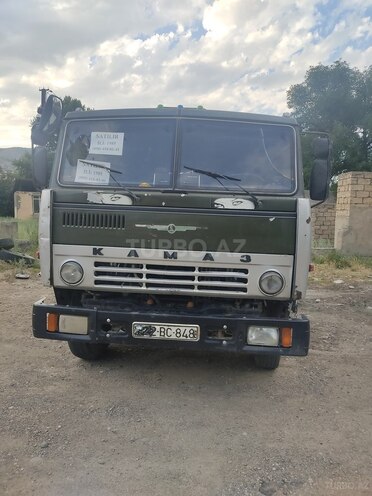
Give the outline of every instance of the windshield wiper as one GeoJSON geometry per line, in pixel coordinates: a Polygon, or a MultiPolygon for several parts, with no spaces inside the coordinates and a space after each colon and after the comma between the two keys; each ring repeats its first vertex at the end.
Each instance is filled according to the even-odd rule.
{"type": "Polygon", "coordinates": [[[184,166],[184,168],[193,172],[208,176],[214,179],[227,191],[231,192],[231,189],[227,188],[227,186],[220,180],[226,180],[230,181],[237,182],[237,186],[249,196],[252,200],[256,208],[257,208],[261,205],[261,201],[253,194],[251,193],[239,184],[241,179],[221,174],[211,171],[194,168],[184,166]]]}
{"type": "Polygon", "coordinates": [[[122,172],[118,170],[110,168],[101,164],[98,164],[92,161],[81,159],[79,159],[82,163],[106,170],[109,172],[109,175],[112,180],[118,185],[121,190],[125,191],[132,200],[138,200],[140,197],[124,186],[118,181],[117,180],[112,173],[121,174],[122,174],[122,172]]]}

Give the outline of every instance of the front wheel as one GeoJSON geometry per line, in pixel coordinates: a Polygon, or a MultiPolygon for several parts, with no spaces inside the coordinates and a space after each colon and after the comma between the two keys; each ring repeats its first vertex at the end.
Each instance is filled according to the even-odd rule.
{"type": "Polygon", "coordinates": [[[254,358],[256,367],[263,369],[269,370],[273,370],[277,368],[279,366],[280,360],[280,355],[265,354],[255,355],[254,358]]]}
{"type": "Polygon", "coordinates": [[[89,343],[73,341],[68,341],[68,345],[73,355],[84,360],[90,361],[94,361],[100,359],[105,353],[109,345],[105,343],[89,343]]]}

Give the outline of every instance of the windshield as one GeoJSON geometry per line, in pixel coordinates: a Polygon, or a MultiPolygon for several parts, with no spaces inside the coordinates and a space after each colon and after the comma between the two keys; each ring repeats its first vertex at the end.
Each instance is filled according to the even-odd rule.
{"type": "Polygon", "coordinates": [[[290,193],[295,190],[295,133],[291,126],[216,120],[185,118],[179,119],[179,129],[176,134],[177,119],[155,117],[151,118],[101,119],[83,119],[69,122],[66,128],[59,178],[61,183],[74,185],[101,186],[137,188],[150,188],[169,189],[175,187],[184,190],[246,190],[252,192],[275,192],[290,193]],[[219,181],[205,171],[230,177],[235,180],[223,179],[219,181]]]}
{"type": "MultiPolygon", "coordinates": [[[[224,188],[212,177],[185,169],[184,167],[204,169],[218,174],[231,176],[239,181],[239,185],[251,191],[273,191],[292,192],[295,188],[295,172],[294,129],[288,126],[255,124],[222,121],[190,120],[184,119],[181,124],[181,134],[182,138],[181,147],[180,170],[178,181],[179,188],[197,186],[201,189],[220,189],[224,188]]],[[[221,181],[230,189],[240,188],[232,182],[221,181]]]]}
{"type": "Polygon", "coordinates": [[[175,130],[175,120],[167,119],[134,119],[87,120],[75,121],[69,123],[66,130],[60,173],[60,181],[67,184],[113,186],[117,187],[117,183],[134,187],[167,187],[171,186],[174,152],[175,130]]]}

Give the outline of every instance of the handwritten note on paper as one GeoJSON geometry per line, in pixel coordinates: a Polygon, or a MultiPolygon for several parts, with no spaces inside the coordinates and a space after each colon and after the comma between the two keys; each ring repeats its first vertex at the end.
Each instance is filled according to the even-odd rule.
{"type": "Polygon", "coordinates": [[[91,161],[87,162],[83,160],[78,160],[76,173],[75,180],[76,183],[95,184],[104,185],[109,183],[110,177],[110,170],[111,164],[107,162],[91,161]]]}
{"type": "Polygon", "coordinates": [[[119,155],[122,155],[124,138],[124,133],[104,132],[91,132],[91,143],[89,151],[90,154],[119,155]]]}

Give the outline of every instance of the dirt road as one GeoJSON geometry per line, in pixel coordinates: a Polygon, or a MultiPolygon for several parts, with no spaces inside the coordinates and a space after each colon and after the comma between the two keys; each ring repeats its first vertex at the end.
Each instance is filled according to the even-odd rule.
{"type": "Polygon", "coordinates": [[[311,316],[312,328],[311,352],[307,358],[284,358],[276,372],[257,371],[250,359],[214,355],[152,351],[132,351],[114,348],[102,363],[88,364],[74,357],[65,344],[34,339],[31,333],[31,307],[33,302],[48,293],[35,274],[27,281],[14,279],[13,274],[2,272],[0,276],[0,309],[2,318],[0,349],[1,376],[0,383],[1,432],[0,449],[0,495],[76,496],[160,496],[341,495],[372,495],[371,464],[371,336],[372,278],[320,286],[313,283],[301,311],[311,316]]]}

